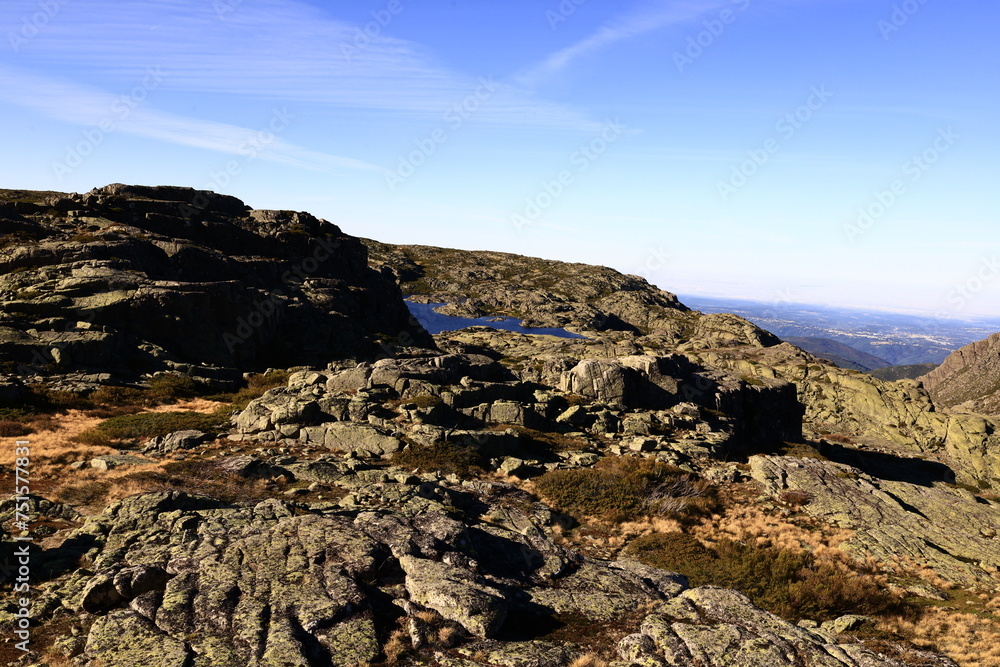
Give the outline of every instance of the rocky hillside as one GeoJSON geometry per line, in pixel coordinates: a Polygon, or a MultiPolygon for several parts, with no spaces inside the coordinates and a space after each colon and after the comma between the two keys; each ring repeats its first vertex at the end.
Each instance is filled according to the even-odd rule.
{"type": "MultiPolygon", "coordinates": [[[[305,213],[251,211],[237,200],[183,189],[110,186],[82,196],[7,191],[3,322],[8,376],[0,387],[1,485],[12,489],[16,473],[15,438],[30,441],[31,495],[0,500],[0,563],[13,563],[16,537],[31,536],[31,652],[0,647],[0,660],[15,665],[255,667],[434,665],[441,667],[806,667],[989,667],[1000,659],[1000,495],[1000,441],[988,416],[944,413],[917,381],[886,382],[824,362],[733,315],[690,312],[669,293],[613,270],[500,254],[362,242],[305,213]],[[476,327],[429,337],[406,316],[403,293],[466,316],[513,315],[532,325],[569,327],[585,338],[556,338],[476,327]],[[232,352],[224,345],[229,315],[247,318],[266,292],[282,304],[232,352]],[[268,366],[279,367],[221,395],[216,381],[268,366]],[[56,357],[36,367],[29,359],[41,349],[56,357]],[[142,385],[113,386],[166,369],[142,385]]],[[[13,637],[21,611],[13,568],[0,568],[0,631],[13,637]]]]}
{"type": "Polygon", "coordinates": [[[456,250],[424,246],[393,245],[366,240],[373,264],[385,267],[396,275],[405,294],[423,303],[443,303],[439,313],[469,317],[502,315],[520,318],[524,327],[565,327],[572,331],[619,331],[656,336],[665,345],[673,346],[694,341],[705,344],[728,341],[765,346],[780,343],[777,338],[740,318],[724,314],[705,315],[692,312],[677,300],[675,295],[653,286],[640,277],[625,275],[606,267],[561,262],[504,253],[456,250]]]}
{"type": "MultiPolygon", "coordinates": [[[[830,435],[886,451],[902,451],[904,456],[931,457],[943,466],[942,480],[1000,486],[1000,430],[990,416],[945,414],[921,385],[912,381],[886,382],[814,356],[779,339],[742,318],[725,314],[703,314],[676,303],[676,298],[637,277],[623,275],[611,269],[504,254],[445,249],[422,246],[397,246],[368,241],[374,263],[392,270],[411,299],[444,304],[438,311],[467,316],[494,314],[526,317],[525,322],[587,332],[593,356],[655,355],[678,352],[700,367],[759,382],[777,379],[794,384],[804,409],[805,432],[816,439],[830,435]],[[645,308],[649,315],[631,315],[645,308]]],[[[486,346],[517,359],[538,355],[538,350],[517,351],[511,337],[487,337],[486,346]]]]}
{"type": "Polygon", "coordinates": [[[984,340],[973,343],[954,352],[937,368],[919,378],[938,404],[957,410],[1000,415],[1000,332],[984,340]]]}
{"type": "Polygon", "coordinates": [[[368,267],[365,246],[333,225],[305,213],[253,210],[236,198],[183,188],[112,185],[81,195],[0,190],[0,358],[7,370],[38,380],[61,376],[94,381],[111,374],[122,380],[169,369],[209,379],[238,379],[243,372],[273,366],[325,363],[332,358],[378,354],[379,344],[432,345],[428,336],[411,321],[392,278],[368,267]]]}

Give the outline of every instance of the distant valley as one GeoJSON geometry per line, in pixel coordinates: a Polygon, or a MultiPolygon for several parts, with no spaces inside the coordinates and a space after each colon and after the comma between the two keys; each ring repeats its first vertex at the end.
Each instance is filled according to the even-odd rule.
{"type": "Polygon", "coordinates": [[[1000,320],[949,320],[886,312],[788,303],[771,303],[681,295],[680,300],[693,309],[708,313],[727,312],[737,314],[778,336],[818,356],[832,360],[844,367],[867,371],[878,367],[878,359],[886,362],[881,366],[899,366],[921,364],[939,364],[953,351],[969,343],[983,339],[1000,330],[1000,320]],[[851,351],[836,345],[848,346],[851,351]]]}

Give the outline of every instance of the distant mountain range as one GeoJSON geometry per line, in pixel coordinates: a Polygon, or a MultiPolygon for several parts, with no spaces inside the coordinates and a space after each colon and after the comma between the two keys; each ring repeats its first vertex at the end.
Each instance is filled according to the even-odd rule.
{"type": "Polygon", "coordinates": [[[772,303],[680,295],[682,302],[696,310],[709,313],[727,312],[739,315],[768,331],[819,356],[838,362],[829,355],[838,356],[850,364],[844,367],[869,370],[861,367],[875,363],[875,359],[884,361],[884,367],[932,363],[939,364],[952,352],[970,343],[983,339],[1000,330],[1000,320],[985,319],[968,321],[950,320],[886,312],[788,303],[772,303]],[[847,346],[856,352],[830,346],[830,341],[847,346]]]}

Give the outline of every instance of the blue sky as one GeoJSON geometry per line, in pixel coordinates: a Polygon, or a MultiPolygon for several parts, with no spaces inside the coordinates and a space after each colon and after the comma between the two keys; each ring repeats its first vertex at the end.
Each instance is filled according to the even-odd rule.
{"type": "Polygon", "coordinates": [[[997,175],[1000,50],[995,34],[1000,6],[976,0],[628,0],[548,0],[496,3],[468,0],[385,0],[344,3],[272,0],[172,0],[124,3],[95,0],[7,0],[0,8],[0,112],[5,122],[0,187],[81,191],[112,182],[183,185],[235,194],[254,207],[308,210],[353,234],[387,241],[503,251],[612,266],[679,293],[914,311],[947,318],[1000,315],[1000,248],[997,175]]]}

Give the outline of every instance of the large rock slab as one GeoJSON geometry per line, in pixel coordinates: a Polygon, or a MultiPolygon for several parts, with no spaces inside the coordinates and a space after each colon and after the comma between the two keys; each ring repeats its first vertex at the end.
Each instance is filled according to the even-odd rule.
{"type": "Polygon", "coordinates": [[[403,443],[397,438],[392,436],[373,426],[348,422],[336,422],[304,430],[307,442],[319,444],[333,451],[347,452],[358,450],[377,456],[386,456],[400,450],[403,443]]]}
{"type": "Polygon", "coordinates": [[[788,490],[805,492],[809,500],[803,506],[804,511],[840,527],[854,530],[854,535],[841,547],[861,558],[872,557],[884,563],[900,559],[932,568],[937,575],[949,581],[966,586],[983,585],[995,586],[996,580],[992,571],[1000,565],[1000,504],[977,500],[970,491],[942,483],[931,486],[876,478],[848,465],[808,458],[756,456],[750,458],[751,474],[767,493],[776,495],[788,490]]]}
{"type": "MultiPolygon", "coordinates": [[[[714,667],[799,667],[806,664],[815,667],[905,667],[902,663],[871,651],[858,644],[841,643],[836,636],[801,628],[756,607],[743,595],[732,590],[710,587],[702,587],[686,591],[658,608],[644,619],[639,632],[625,637],[619,644],[619,653],[629,664],[714,667]]],[[[956,667],[952,661],[923,653],[922,658],[932,660],[918,664],[956,667]]]]}
{"type": "Polygon", "coordinates": [[[411,599],[420,604],[436,611],[444,618],[457,622],[473,635],[486,638],[494,636],[499,630],[507,616],[508,609],[502,593],[474,573],[462,568],[444,563],[410,556],[403,556],[398,560],[406,575],[406,587],[411,599]]]}

